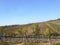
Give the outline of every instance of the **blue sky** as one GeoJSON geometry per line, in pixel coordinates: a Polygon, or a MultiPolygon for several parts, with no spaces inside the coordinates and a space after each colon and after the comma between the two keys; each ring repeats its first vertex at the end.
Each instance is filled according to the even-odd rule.
{"type": "Polygon", "coordinates": [[[10,25],[14,24],[12,25],[17,24],[23,24],[32,23],[44,21],[50,20],[58,18],[60,18],[60,0],[0,0],[0,25],[10,25]]]}

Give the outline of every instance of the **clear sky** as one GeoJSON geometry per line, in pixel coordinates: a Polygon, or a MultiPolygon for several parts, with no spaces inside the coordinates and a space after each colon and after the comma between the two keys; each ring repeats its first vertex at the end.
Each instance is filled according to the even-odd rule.
{"type": "Polygon", "coordinates": [[[60,0],[0,0],[0,25],[10,25],[14,24],[12,25],[17,24],[22,24],[33,23],[38,22],[45,21],[53,19],[60,18],[60,0]]]}

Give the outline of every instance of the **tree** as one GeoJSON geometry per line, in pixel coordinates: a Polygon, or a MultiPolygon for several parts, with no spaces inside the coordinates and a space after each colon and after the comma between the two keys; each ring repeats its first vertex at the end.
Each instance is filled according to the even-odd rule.
{"type": "Polygon", "coordinates": [[[60,20],[60,18],[56,19],[59,20],[60,20]]]}
{"type": "Polygon", "coordinates": [[[51,31],[49,28],[46,28],[45,33],[44,31],[45,36],[48,36],[49,45],[50,45],[50,39],[51,35],[50,37],[51,31]]]}
{"type": "Polygon", "coordinates": [[[36,36],[40,34],[40,28],[38,24],[36,24],[33,30],[34,35],[36,35],[36,36]]]}
{"type": "Polygon", "coordinates": [[[46,28],[45,33],[44,31],[44,35],[49,37],[50,39],[50,36],[51,32],[49,28],[46,28]]]}

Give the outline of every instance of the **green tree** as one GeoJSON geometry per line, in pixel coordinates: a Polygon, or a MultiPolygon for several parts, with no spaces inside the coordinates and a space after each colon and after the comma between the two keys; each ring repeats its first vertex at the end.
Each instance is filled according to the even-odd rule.
{"type": "Polygon", "coordinates": [[[44,31],[45,36],[48,36],[49,45],[52,43],[50,43],[50,39],[51,35],[50,37],[51,31],[49,28],[46,28],[45,33],[44,31]]]}
{"type": "Polygon", "coordinates": [[[35,24],[35,28],[34,26],[33,31],[34,35],[39,35],[40,33],[40,28],[38,24],[35,24]]]}
{"type": "Polygon", "coordinates": [[[48,28],[47,27],[44,33],[44,35],[49,37],[50,39],[51,30],[48,28]]]}

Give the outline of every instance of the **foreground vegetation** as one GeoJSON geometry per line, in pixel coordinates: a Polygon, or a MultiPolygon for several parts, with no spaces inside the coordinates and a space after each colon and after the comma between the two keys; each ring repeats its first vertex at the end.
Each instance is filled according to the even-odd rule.
{"type": "MultiPolygon", "coordinates": [[[[14,37],[21,36],[31,36],[31,35],[35,36],[39,36],[41,34],[43,38],[43,34],[46,38],[48,38],[49,41],[52,35],[56,38],[60,38],[60,37],[57,36],[60,35],[60,19],[52,21],[49,21],[40,23],[36,23],[24,25],[19,25],[5,26],[0,26],[0,36],[10,36],[14,37]],[[55,24],[55,22],[56,22],[56,23],[55,24]]],[[[24,45],[42,45],[39,43],[34,43],[24,42],[24,45]]],[[[15,44],[5,43],[4,44],[0,44],[1,45],[13,45],[15,44]]],[[[58,44],[52,44],[55,45],[60,45],[60,43],[56,43],[58,44]]],[[[28,39],[27,38],[27,40],[28,40],[28,39]]]]}
{"type": "MultiPolygon", "coordinates": [[[[24,45],[42,45],[39,43],[33,43],[25,42],[24,45]]],[[[3,43],[5,44],[0,44],[1,45],[19,45],[17,44],[13,44],[3,43]]],[[[57,44],[50,44],[53,45],[60,45],[60,43],[55,43],[57,44]]],[[[43,45],[45,45],[44,43],[43,45]]],[[[22,44],[21,43],[21,45],[22,45],[22,44]]],[[[47,44],[46,43],[46,45],[47,45],[47,44]]]]}
{"type": "Polygon", "coordinates": [[[7,43],[3,43],[5,44],[0,44],[1,45],[11,45],[7,43]]]}
{"type": "Polygon", "coordinates": [[[55,45],[60,45],[60,43],[55,43],[57,44],[52,44],[55,45]]]}

